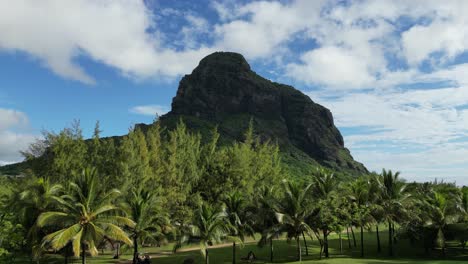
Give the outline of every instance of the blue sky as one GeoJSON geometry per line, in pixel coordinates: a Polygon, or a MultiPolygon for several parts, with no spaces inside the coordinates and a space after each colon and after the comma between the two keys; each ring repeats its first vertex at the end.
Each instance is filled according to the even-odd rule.
{"type": "Polygon", "coordinates": [[[42,129],[57,131],[79,118],[86,135],[90,135],[96,120],[100,120],[104,135],[123,135],[134,123],[151,122],[155,115],[167,112],[181,76],[191,72],[201,58],[215,51],[235,51],[243,54],[257,73],[275,81],[291,84],[331,110],[348,147],[355,158],[372,170],[387,168],[401,171],[404,179],[420,181],[442,179],[459,184],[468,184],[468,40],[468,3],[464,1],[306,1],[242,1],[220,0],[188,1],[129,0],[101,1],[82,0],[76,1],[48,0],[44,1],[20,0],[0,3],[0,164],[21,160],[18,152],[39,136],[42,129]]]}

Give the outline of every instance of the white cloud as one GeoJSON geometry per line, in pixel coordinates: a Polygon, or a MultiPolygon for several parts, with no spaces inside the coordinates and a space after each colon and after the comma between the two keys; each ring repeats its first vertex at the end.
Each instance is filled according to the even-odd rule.
{"type": "Polygon", "coordinates": [[[300,0],[292,3],[284,4],[277,2],[263,1],[255,2],[231,9],[218,3],[215,6],[218,13],[222,18],[226,19],[231,18],[227,22],[216,25],[215,30],[218,40],[215,47],[239,52],[252,59],[261,58],[267,58],[272,55],[278,55],[278,50],[281,50],[285,44],[293,40],[296,34],[311,25],[315,25],[319,22],[321,8],[324,1],[310,1],[300,0]],[[231,16],[227,16],[227,10],[230,10],[231,16]]]}
{"type": "Polygon", "coordinates": [[[132,113],[144,115],[157,116],[155,115],[160,116],[168,112],[169,112],[169,108],[165,106],[157,105],[143,105],[141,106],[136,106],[130,109],[131,114],[132,113]]]}
{"type": "Polygon", "coordinates": [[[409,151],[405,152],[403,145],[400,151],[387,151],[376,149],[361,149],[357,148],[353,153],[354,157],[366,163],[369,169],[380,172],[383,167],[378,165],[386,164],[386,168],[395,169],[401,171],[404,178],[413,181],[430,181],[436,178],[463,185],[468,185],[468,180],[466,172],[466,158],[468,154],[468,141],[457,143],[452,143],[442,144],[426,149],[409,151]]]}
{"type": "Polygon", "coordinates": [[[307,52],[301,56],[302,64],[291,64],[287,65],[287,74],[293,78],[299,79],[309,84],[318,84],[347,89],[368,87],[373,84],[374,78],[369,71],[365,62],[345,49],[336,47],[323,47],[307,52]]]}
{"type": "MultiPolygon", "coordinates": [[[[466,169],[466,165],[468,154],[468,86],[463,82],[466,77],[462,76],[460,80],[455,79],[457,86],[433,89],[407,89],[389,88],[382,90],[334,93],[335,97],[329,97],[327,92],[315,92],[309,93],[312,99],[330,108],[334,115],[337,125],[342,128],[354,128],[355,133],[345,136],[345,144],[352,150],[353,156],[373,170],[379,171],[383,168],[401,170],[408,180],[428,181],[436,178],[450,180],[462,184],[468,184],[468,180],[464,180],[462,171],[466,169]]],[[[463,66],[447,70],[443,70],[429,74],[422,74],[415,76],[416,80],[443,80],[447,77],[454,78],[463,66]]]]}
{"type": "Polygon", "coordinates": [[[29,123],[27,116],[23,113],[15,110],[9,109],[0,108],[0,165],[2,165],[20,161],[22,158],[19,151],[24,150],[35,140],[35,136],[27,132],[27,127],[29,123]]]}
{"type": "Polygon", "coordinates": [[[402,34],[402,45],[405,56],[410,64],[417,65],[426,59],[430,59],[430,55],[436,52],[442,52],[440,61],[435,61],[436,64],[443,63],[453,58],[468,48],[468,20],[465,15],[468,10],[468,3],[465,1],[448,1],[440,2],[431,2],[425,9],[433,11],[432,19],[431,23],[424,25],[415,25],[402,34]]]}
{"type": "Polygon", "coordinates": [[[15,110],[9,109],[0,108],[0,131],[1,131],[17,126],[23,126],[29,123],[27,116],[23,113],[15,110]]]}
{"type": "Polygon", "coordinates": [[[61,76],[91,84],[96,81],[75,61],[81,56],[87,56],[94,60],[116,68],[126,75],[142,78],[148,78],[158,76],[167,76],[172,77],[189,72],[203,56],[208,54],[213,50],[202,47],[196,50],[188,50],[177,51],[162,47],[157,33],[152,34],[147,30],[156,27],[153,23],[152,14],[146,7],[143,1],[124,0],[114,1],[100,1],[84,0],[74,1],[48,0],[39,2],[28,0],[0,1],[0,49],[25,52],[40,60],[47,67],[57,74],[61,76]]]}

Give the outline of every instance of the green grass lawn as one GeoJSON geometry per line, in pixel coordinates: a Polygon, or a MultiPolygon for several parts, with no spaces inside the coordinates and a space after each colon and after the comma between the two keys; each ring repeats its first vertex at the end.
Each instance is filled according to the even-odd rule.
{"type": "MultiPolygon", "coordinates": [[[[309,256],[305,256],[305,249],[303,246],[303,259],[302,263],[312,263],[317,264],[324,263],[335,264],[333,263],[358,264],[365,263],[369,264],[402,263],[431,263],[435,264],[442,263],[466,263],[468,260],[468,247],[465,251],[456,246],[456,242],[450,243],[445,257],[442,257],[441,250],[433,250],[426,254],[424,249],[419,245],[411,245],[408,240],[401,240],[396,243],[395,248],[395,256],[391,258],[388,257],[387,238],[385,230],[380,232],[382,247],[382,252],[378,254],[375,232],[366,232],[364,238],[365,254],[365,258],[360,258],[360,248],[359,233],[356,231],[356,237],[357,247],[352,246],[350,249],[345,232],[343,235],[343,252],[339,253],[339,241],[337,235],[331,236],[329,240],[330,248],[330,258],[319,260],[319,252],[320,248],[317,240],[307,240],[308,246],[309,256]]],[[[143,248],[139,251],[152,254],[152,264],[181,264],[183,260],[190,257],[195,259],[195,263],[204,263],[199,250],[189,250],[186,248],[175,254],[171,253],[171,245],[158,248],[143,248]]],[[[274,263],[295,263],[295,254],[296,252],[295,243],[288,243],[285,239],[274,240],[274,263]]],[[[255,242],[249,241],[242,247],[237,247],[237,257],[238,263],[246,263],[239,260],[246,256],[250,250],[254,251],[259,261],[254,263],[269,263],[269,247],[259,248],[255,242]]],[[[222,248],[214,248],[209,250],[211,264],[228,264],[232,263],[232,247],[224,247],[222,248]]],[[[132,259],[130,250],[123,254],[121,259],[118,261],[112,259],[113,253],[108,251],[96,257],[88,258],[88,263],[93,264],[129,263],[124,261],[132,259]]],[[[38,263],[64,263],[63,257],[52,256],[47,259],[38,263]]],[[[18,259],[15,263],[31,263],[28,259],[18,259]]],[[[81,263],[78,258],[68,263],[81,263]]]]}

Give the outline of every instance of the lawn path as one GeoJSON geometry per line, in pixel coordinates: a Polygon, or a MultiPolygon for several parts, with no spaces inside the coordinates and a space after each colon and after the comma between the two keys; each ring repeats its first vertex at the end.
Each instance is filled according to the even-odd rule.
{"type": "MultiPolygon", "coordinates": [[[[161,258],[168,257],[174,254],[172,251],[166,250],[167,251],[162,251],[158,253],[151,253],[147,254],[150,255],[152,259],[155,258],[161,258]]],[[[177,250],[177,253],[194,251],[200,249],[200,247],[196,246],[192,246],[194,247],[187,247],[177,250]]],[[[212,246],[211,246],[207,249],[212,249],[228,247],[232,246],[232,243],[222,243],[224,244],[219,244],[212,246]]],[[[127,264],[132,263],[132,260],[123,260],[116,263],[120,264],[127,264]]],[[[246,244],[251,244],[255,242],[246,242],[248,243],[243,243],[246,244]]]]}

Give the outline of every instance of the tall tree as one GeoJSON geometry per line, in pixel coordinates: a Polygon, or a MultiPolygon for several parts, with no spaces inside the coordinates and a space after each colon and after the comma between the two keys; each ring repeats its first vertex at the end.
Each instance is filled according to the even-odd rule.
{"type": "Polygon", "coordinates": [[[79,120],[74,120],[70,128],[66,128],[56,135],[50,132],[49,138],[50,144],[49,148],[53,158],[52,159],[50,171],[48,176],[61,183],[67,182],[67,177],[74,173],[79,173],[86,165],[87,145],[85,144],[79,120]]]}
{"type": "Polygon", "coordinates": [[[185,222],[190,221],[192,212],[191,208],[196,207],[196,204],[191,204],[190,197],[192,189],[200,179],[203,168],[198,165],[201,158],[201,136],[198,134],[194,134],[189,131],[184,123],[180,121],[175,129],[168,132],[168,138],[166,144],[166,149],[167,155],[165,159],[164,167],[165,171],[162,179],[164,183],[162,195],[166,197],[167,201],[167,206],[171,214],[172,221],[185,222]]]}
{"type": "Polygon", "coordinates": [[[101,140],[100,135],[102,131],[100,129],[100,124],[98,120],[95,125],[95,126],[91,142],[89,145],[87,157],[87,163],[91,166],[92,166],[96,168],[101,164],[101,159],[103,158],[101,155],[101,144],[102,144],[101,140]]]}

